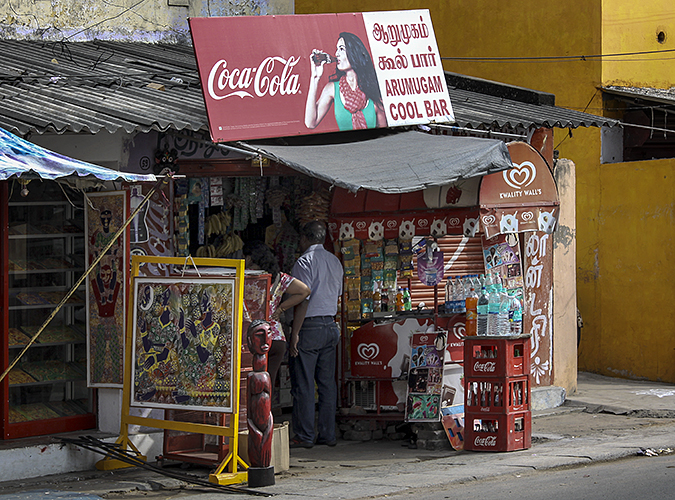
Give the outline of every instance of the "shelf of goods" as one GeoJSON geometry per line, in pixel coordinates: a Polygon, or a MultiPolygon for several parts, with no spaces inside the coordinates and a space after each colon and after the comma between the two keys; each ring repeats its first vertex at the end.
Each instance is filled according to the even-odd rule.
{"type": "Polygon", "coordinates": [[[530,448],[531,444],[530,376],[530,344],[529,335],[507,337],[477,336],[464,338],[465,402],[465,417],[464,446],[466,450],[479,451],[510,451],[530,448]]]}
{"type": "Polygon", "coordinates": [[[10,364],[22,356],[7,376],[6,388],[7,396],[2,404],[7,416],[3,436],[13,438],[95,428],[96,420],[93,410],[93,391],[87,387],[86,363],[87,353],[85,334],[85,295],[84,286],[71,295],[29,348],[23,352],[44,322],[62,301],[84,269],[85,251],[82,199],[73,194],[65,199],[60,188],[49,185],[38,201],[25,200],[13,195],[7,203],[8,213],[8,229],[4,234],[8,250],[8,265],[5,270],[7,287],[0,292],[6,297],[8,326],[2,347],[10,364]]]}

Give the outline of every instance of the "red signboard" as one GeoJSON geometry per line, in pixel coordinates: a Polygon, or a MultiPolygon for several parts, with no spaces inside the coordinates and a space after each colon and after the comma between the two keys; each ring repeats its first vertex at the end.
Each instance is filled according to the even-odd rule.
{"type": "Polygon", "coordinates": [[[309,134],[366,128],[399,126],[437,122],[453,122],[454,118],[430,15],[428,10],[281,16],[246,16],[203,18],[190,18],[190,27],[213,141],[217,142],[309,134]]]}

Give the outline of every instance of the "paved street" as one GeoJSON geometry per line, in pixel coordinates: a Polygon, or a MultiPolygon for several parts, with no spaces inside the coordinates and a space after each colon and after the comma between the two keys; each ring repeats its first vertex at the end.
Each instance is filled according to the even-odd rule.
{"type": "MultiPolygon", "coordinates": [[[[531,449],[502,453],[485,453],[411,449],[402,442],[385,440],[362,442],[340,440],[335,448],[316,446],[311,449],[290,449],[290,470],[276,475],[276,485],[257,489],[280,500],[394,498],[398,499],[417,498],[508,498],[516,493],[519,498],[609,498],[616,500],[646,496],[653,498],[672,498],[667,492],[673,489],[674,458],[669,453],[675,446],[675,393],[672,385],[630,381],[580,374],[579,390],[562,407],[534,412],[531,449]],[[645,449],[653,450],[658,456],[637,456],[645,449]]],[[[62,500],[135,499],[179,499],[206,500],[228,498],[236,499],[253,498],[243,493],[227,494],[196,488],[189,483],[138,469],[125,469],[106,472],[92,470],[16,481],[0,482],[0,500],[30,500],[52,498],[62,500]]],[[[208,469],[182,469],[176,466],[175,471],[190,473],[205,479],[208,469]]]]}
{"type": "Polygon", "coordinates": [[[430,500],[459,499],[464,500],[506,499],[535,500],[543,499],[552,500],[584,499],[589,500],[609,499],[614,500],[633,500],[641,498],[662,499],[673,499],[675,488],[675,455],[635,458],[552,471],[525,471],[514,474],[460,484],[454,484],[449,487],[440,489],[431,488],[409,491],[403,494],[386,497],[392,500],[406,500],[412,498],[430,500]]]}

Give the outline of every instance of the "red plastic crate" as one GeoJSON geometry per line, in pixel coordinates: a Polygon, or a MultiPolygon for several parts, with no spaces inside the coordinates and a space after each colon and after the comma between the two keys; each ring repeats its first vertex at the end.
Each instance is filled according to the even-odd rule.
{"type": "Polygon", "coordinates": [[[517,377],[489,378],[485,377],[465,377],[465,411],[478,414],[497,413],[510,413],[530,410],[530,386],[529,375],[525,376],[517,377]]]}
{"type": "Polygon", "coordinates": [[[522,335],[517,337],[466,337],[464,344],[464,354],[465,376],[470,377],[508,377],[530,375],[530,335],[522,335]]]}
{"type": "Polygon", "coordinates": [[[472,451],[487,451],[500,452],[527,449],[531,447],[531,411],[525,411],[507,414],[493,414],[487,415],[466,412],[465,416],[464,439],[464,449],[472,451]]]}

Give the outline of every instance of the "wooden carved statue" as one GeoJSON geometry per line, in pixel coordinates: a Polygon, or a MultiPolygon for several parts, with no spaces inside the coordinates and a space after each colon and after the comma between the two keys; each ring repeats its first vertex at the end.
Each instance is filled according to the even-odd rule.
{"type": "Polygon", "coordinates": [[[247,415],[248,437],[248,452],[250,464],[248,475],[249,486],[265,486],[274,484],[274,471],[271,465],[271,454],[274,425],[271,409],[271,397],[272,383],[267,368],[267,357],[271,342],[270,337],[270,324],[264,320],[255,320],[249,326],[247,332],[247,341],[249,350],[253,356],[252,363],[253,370],[247,377],[247,415]]]}

